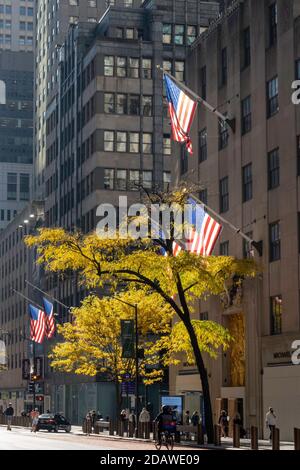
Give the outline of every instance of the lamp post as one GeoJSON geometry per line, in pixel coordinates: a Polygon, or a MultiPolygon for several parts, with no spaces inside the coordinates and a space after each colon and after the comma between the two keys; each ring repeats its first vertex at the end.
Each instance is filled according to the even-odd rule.
{"type": "Polygon", "coordinates": [[[138,370],[139,366],[138,359],[138,326],[138,309],[137,304],[132,304],[123,300],[119,299],[118,297],[114,297],[114,300],[116,300],[124,304],[133,308],[134,308],[135,312],[135,437],[138,437],[138,386],[139,374],[138,370]]]}

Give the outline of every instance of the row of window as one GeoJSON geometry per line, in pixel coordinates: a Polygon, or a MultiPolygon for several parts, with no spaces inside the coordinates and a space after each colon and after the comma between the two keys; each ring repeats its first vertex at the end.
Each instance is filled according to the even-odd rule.
{"type": "Polygon", "coordinates": [[[0,209],[0,220],[3,221],[11,221],[17,214],[17,210],[13,210],[13,211],[9,209],[5,210],[4,209],[0,209]]]}
{"type": "Polygon", "coordinates": [[[152,117],[152,96],[138,95],[132,94],[110,93],[104,93],[104,113],[111,114],[118,114],[122,115],[126,114],[131,115],[142,115],[148,117],[152,117]]]}
{"type": "Polygon", "coordinates": [[[20,21],[19,25],[19,29],[23,31],[27,30],[28,31],[33,31],[33,22],[30,22],[20,21]]]}
{"type": "MultiPolygon", "coordinates": [[[[152,189],[152,171],[148,171],[119,169],[104,169],[104,189],[124,191],[138,191],[141,185],[145,188],[152,189]]],[[[171,176],[170,172],[163,172],[163,178],[164,188],[167,189],[171,181],[171,176]]]]}
{"type": "Polygon", "coordinates": [[[27,8],[23,6],[19,7],[19,14],[22,16],[33,16],[34,10],[32,7],[27,7],[27,8]]]}
{"type": "Polygon", "coordinates": [[[17,200],[17,195],[19,196],[19,200],[24,201],[29,200],[30,190],[29,191],[30,175],[28,174],[19,174],[19,195],[18,192],[18,173],[7,173],[7,200],[17,200]]]}
{"type": "Polygon", "coordinates": [[[146,58],[138,58],[119,56],[104,56],[104,76],[112,77],[113,76],[124,78],[126,77],[131,78],[137,78],[152,79],[152,59],[146,58]]]}
{"type": "MultiPolygon", "coordinates": [[[[162,27],[162,36],[163,44],[167,44],[184,45],[190,45],[194,42],[197,37],[197,26],[193,25],[181,25],[177,24],[165,23],[162,27]]],[[[199,29],[199,34],[201,31],[199,29]]]]}
{"type": "MultiPolygon", "coordinates": [[[[16,245],[18,244],[19,240],[22,240],[23,236],[26,232],[26,228],[23,234],[23,228],[18,228],[13,232],[4,240],[2,241],[1,248],[1,257],[2,257],[12,248],[16,245]]],[[[24,249],[24,257],[26,256],[25,247],[24,249]]]]}
{"type": "MultiPolygon", "coordinates": [[[[92,8],[96,8],[97,6],[97,1],[95,0],[88,0],[87,5],[88,7],[92,8]]],[[[69,5],[74,6],[79,6],[79,0],[69,0],[69,5]]]]}
{"type": "Polygon", "coordinates": [[[32,46],[33,44],[33,37],[31,36],[26,36],[28,37],[23,36],[19,36],[19,45],[23,46],[21,45],[32,46]]]}
{"type": "Polygon", "coordinates": [[[104,135],[103,150],[107,152],[134,153],[152,154],[152,133],[142,133],[141,135],[137,132],[113,131],[104,131],[104,135]]]}

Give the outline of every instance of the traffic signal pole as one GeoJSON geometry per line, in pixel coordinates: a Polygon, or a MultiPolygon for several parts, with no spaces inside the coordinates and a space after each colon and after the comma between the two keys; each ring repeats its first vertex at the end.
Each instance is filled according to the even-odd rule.
{"type": "Polygon", "coordinates": [[[33,385],[33,410],[35,410],[36,404],[36,382],[35,378],[36,374],[35,367],[35,343],[34,341],[32,342],[33,346],[33,350],[32,348],[33,356],[33,378],[34,376],[33,385]]]}

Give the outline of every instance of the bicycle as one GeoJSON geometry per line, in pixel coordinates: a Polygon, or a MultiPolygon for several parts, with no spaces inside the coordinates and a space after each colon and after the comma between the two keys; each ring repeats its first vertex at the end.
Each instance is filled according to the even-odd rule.
{"type": "Polygon", "coordinates": [[[169,431],[163,431],[161,432],[160,433],[160,440],[157,438],[155,441],[155,446],[157,450],[160,450],[163,445],[165,445],[168,450],[173,450],[175,440],[174,437],[174,433],[173,433],[169,431]]]}

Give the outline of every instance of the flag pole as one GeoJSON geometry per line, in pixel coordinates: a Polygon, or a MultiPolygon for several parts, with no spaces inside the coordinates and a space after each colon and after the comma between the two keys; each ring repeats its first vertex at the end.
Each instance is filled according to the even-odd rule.
{"type": "Polygon", "coordinates": [[[263,242],[261,241],[258,242],[252,239],[248,236],[239,228],[235,226],[216,212],[207,205],[204,203],[193,194],[190,196],[194,199],[206,209],[214,216],[220,220],[223,223],[231,228],[235,233],[239,235],[248,242],[252,246],[256,249],[260,257],[262,256],[263,250],[263,242]]]}
{"type": "Polygon", "coordinates": [[[38,287],[34,285],[27,280],[25,280],[26,283],[34,289],[38,290],[40,292],[44,295],[48,297],[52,300],[59,304],[65,308],[69,310],[70,310],[70,307],[58,300],[54,297],[50,295],[44,291],[42,290],[38,287]]]}
{"type": "Polygon", "coordinates": [[[20,292],[13,288],[11,290],[26,300],[30,303],[36,305],[39,309],[43,310],[43,307],[42,307],[36,302],[32,300],[20,292]]]}
{"type": "Polygon", "coordinates": [[[223,114],[218,111],[217,109],[212,106],[205,100],[195,93],[183,83],[178,81],[175,77],[168,72],[163,69],[160,65],[157,65],[157,68],[172,80],[181,88],[189,94],[193,99],[202,104],[211,112],[224,122],[228,124],[228,125],[231,129],[233,133],[235,133],[236,127],[236,122],[235,118],[231,119],[230,119],[223,114]]]}

